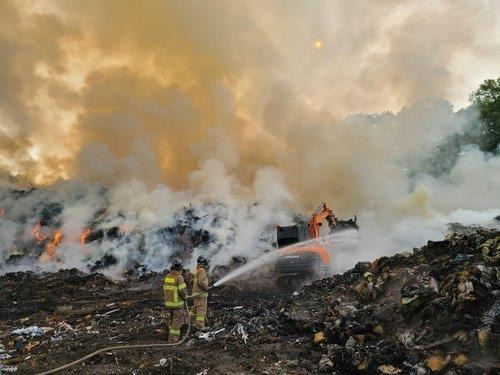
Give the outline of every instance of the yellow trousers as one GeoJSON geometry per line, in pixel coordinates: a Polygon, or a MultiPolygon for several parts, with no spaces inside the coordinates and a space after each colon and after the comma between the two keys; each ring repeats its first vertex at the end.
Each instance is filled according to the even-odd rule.
{"type": "Polygon", "coordinates": [[[200,329],[204,329],[205,327],[205,322],[207,311],[207,297],[198,297],[193,299],[194,301],[194,305],[191,311],[191,314],[197,328],[200,329]]]}
{"type": "Polygon", "coordinates": [[[167,309],[168,313],[168,324],[169,328],[168,343],[174,343],[178,341],[180,336],[180,330],[182,325],[184,321],[184,308],[179,308],[177,309],[167,309]]]}

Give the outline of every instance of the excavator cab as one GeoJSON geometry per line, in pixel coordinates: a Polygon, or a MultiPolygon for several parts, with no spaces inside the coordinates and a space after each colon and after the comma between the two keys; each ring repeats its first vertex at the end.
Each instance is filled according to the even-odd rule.
{"type": "Polygon", "coordinates": [[[296,225],[291,226],[276,226],[277,232],[277,240],[278,248],[282,248],[296,243],[305,241],[310,239],[309,231],[307,227],[296,225]]]}

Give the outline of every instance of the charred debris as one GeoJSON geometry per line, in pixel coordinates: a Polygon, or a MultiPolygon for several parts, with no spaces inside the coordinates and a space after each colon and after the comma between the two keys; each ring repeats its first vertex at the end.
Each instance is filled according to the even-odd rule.
{"type": "MultiPolygon", "coordinates": [[[[184,346],[169,350],[151,349],[103,354],[69,371],[73,374],[97,374],[120,373],[147,374],[181,373],[192,374],[225,374],[229,373],[294,374],[497,374],[499,370],[500,300],[500,230],[454,226],[455,232],[440,241],[430,241],[424,246],[413,251],[358,264],[347,272],[317,281],[292,294],[279,291],[265,283],[265,277],[238,282],[215,289],[210,297],[208,322],[212,330],[200,338],[191,336],[184,346]]],[[[142,276],[116,281],[97,273],[85,274],[76,270],[62,270],[53,274],[12,273],[1,276],[0,301],[0,360],[2,371],[32,374],[70,361],[110,344],[160,341],[165,339],[164,312],[160,287],[162,275],[152,272],[142,276]]]]}
{"type": "MultiPolygon", "coordinates": [[[[204,250],[209,244],[217,246],[217,238],[197,224],[200,218],[192,207],[187,207],[175,213],[172,221],[173,225],[150,229],[155,233],[145,233],[138,231],[130,231],[126,228],[115,225],[103,224],[107,214],[107,190],[103,188],[98,192],[103,198],[104,204],[80,236],[78,241],[83,245],[98,246],[105,241],[126,244],[134,241],[135,256],[125,267],[128,273],[132,273],[136,270],[141,273],[149,267],[140,263],[141,256],[143,252],[147,235],[153,235],[159,248],[170,248],[172,257],[179,257],[184,260],[190,259],[192,253],[196,248],[204,250]]],[[[61,241],[63,234],[58,232],[63,223],[60,216],[64,208],[63,203],[57,199],[48,199],[44,200],[37,197],[38,201],[43,202],[42,206],[37,204],[35,211],[16,212],[15,222],[19,224],[13,244],[9,250],[10,255],[5,260],[5,264],[14,264],[23,262],[30,259],[34,261],[40,258],[52,245],[57,246],[61,241]]],[[[88,258],[87,271],[94,272],[105,269],[116,264],[118,260],[110,250],[99,259],[88,258]]],[[[20,199],[29,199],[31,194],[35,194],[38,190],[33,186],[26,190],[2,189],[3,201],[9,201],[13,204],[20,199]]],[[[11,207],[2,207],[3,219],[9,219],[10,212],[17,211],[11,207]]],[[[0,216],[0,227],[2,222],[0,216]]]]}

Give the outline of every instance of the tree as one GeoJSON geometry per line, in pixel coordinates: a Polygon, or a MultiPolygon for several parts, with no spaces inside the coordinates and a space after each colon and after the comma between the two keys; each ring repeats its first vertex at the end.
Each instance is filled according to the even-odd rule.
{"type": "Polygon", "coordinates": [[[479,110],[481,123],[481,143],[480,145],[483,151],[492,152],[499,152],[500,136],[500,77],[496,79],[486,79],[479,87],[479,88],[470,95],[470,102],[479,110]]]}

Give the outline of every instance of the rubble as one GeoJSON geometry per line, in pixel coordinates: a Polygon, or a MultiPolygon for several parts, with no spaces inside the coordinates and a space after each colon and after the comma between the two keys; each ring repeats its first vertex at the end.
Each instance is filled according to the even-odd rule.
{"type": "Polygon", "coordinates": [[[403,371],[400,369],[398,369],[390,365],[382,365],[378,367],[378,369],[379,373],[387,375],[393,375],[401,373],[403,371]]]}
{"type": "MultiPolygon", "coordinates": [[[[410,252],[361,263],[345,273],[319,280],[294,293],[280,291],[261,283],[225,285],[211,291],[207,321],[212,330],[200,338],[192,336],[181,347],[118,351],[111,355],[101,354],[69,370],[67,374],[110,373],[159,374],[166,372],[192,374],[204,373],[217,374],[238,373],[293,374],[350,373],[375,374],[498,374],[500,319],[500,231],[473,228],[449,235],[441,241],[433,241],[410,252]],[[356,288],[365,279],[377,292],[361,298],[356,288]],[[368,271],[373,277],[364,277],[368,271]]],[[[69,362],[101,348],[113,345],[166,341],[165,311],[162,304],[162,273],[148,272],[143,277],[112,280],[100,274],[87,274],[74,270],[62,270],[56,273],[34,274],[29,271],[0,275],[0,333],[0,367],[2,372],[13,371],[24,374],[34,374],[69,362]]]]}
{"type": "Polygon", "coordinates": [[[12,331],[11,335],[18,335],[31,337],[40,336],[44,334],[44,330],[36,326],[29,326],[29,327],[18,329],[12,331]]]}
{"type": "Polygon", "coordinates": [[[433,373],[434,372],[441,372],[449,363],[449,359],[442,356],[432,356],[426,361],[427,365],[433,373]]]}
{"type": "Polygon", "coordinates": [[[245,344],[247,344],[248,339],[248,335],[246,332],[244,327],[241,323],[237,323],[230,332],[232,334],[237,335],[237,334],[241,335],[241,337],[245,344]]]}
{"type": "Polygon", "coordinates": [[[203,339],[207,341],[212,341],[216,336],[218,334],[226,330],[224,329],[226,328],[221,328],[221,329],[214,331],[202,333],[198,336],[199,339],[203,339]]]}

